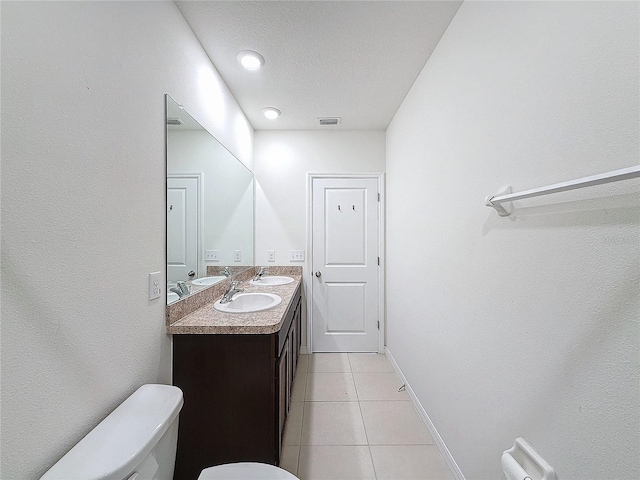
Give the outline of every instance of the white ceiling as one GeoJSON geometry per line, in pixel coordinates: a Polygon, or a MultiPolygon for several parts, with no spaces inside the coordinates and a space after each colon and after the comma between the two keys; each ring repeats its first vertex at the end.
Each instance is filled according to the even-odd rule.
{"type": "Polygon", "coordinates": [[[461,1],[298,1],[176,1],[177,6],[256,130],[291,129],[386,129],[392,118],[460,6],[461,1]],[[253,72],[243,69],[236,58],[239,50],[256,50],[266,58],[262,69],[253,72]],[[275,106],[283,112],[279,119],[271,121],[264,118],[260,110],[267,106],[275,106]],[[316,118],[327,116],[342,117],[341,125],[319,127],[316,118]]]}

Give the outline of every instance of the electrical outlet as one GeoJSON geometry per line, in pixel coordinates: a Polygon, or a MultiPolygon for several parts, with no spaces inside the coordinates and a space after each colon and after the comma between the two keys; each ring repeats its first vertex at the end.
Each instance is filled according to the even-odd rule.
{"type": "Polygon", "coordinates": [[[275,262],[275,250],[268,250],[268,262],[275,262]]]}
{"type": "Polygon", "coordinates": [[[305,259],[305,251],[303,250],[290,250],[290,261],[304,261],[305,259]]]}
{"type": "Polygon", "coordinates": [[[219,261],[220,259],[220,251],[218,250],[205,250],[205,261],[219,261]]]}
{"type": "Polygon", "coordinates": [[[163,274],[159,271],[160,272],[149,273],[149,300],[152,300],[158,298],[162,295],[163,291],[162,284],[162,280],[161,275],[163,274]]]}
{"type": "Polygon", "coordinates": [[[240,262],[241,260],[241,250],[235,250],[234,253],[234,262],[240,262]]]}

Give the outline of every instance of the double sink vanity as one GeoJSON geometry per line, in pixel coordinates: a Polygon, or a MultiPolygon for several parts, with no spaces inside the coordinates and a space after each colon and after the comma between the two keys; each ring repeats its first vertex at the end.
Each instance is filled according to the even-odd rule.
{"type": "Polygon", "coordinates": [[[296,370],[301,341],[302,294],[301,267],[272,267],[279,277],[289,277],[288,284],[271,285],[275,276],[265,275],[261,281],[251,282],[257,268],[251,268],[224,281],[211,286],[167,307],[168,333],[173,334],[173,382],[184,392],[184,405],[180,417],[175,478],[196,479],[202,469],[214,465],[233,462],[249,461],[279,464],[285,422],[290,405],[291,387],[296,370]],[[242,292],[236,293],[227,305],[230,311],[220,311],[219,299],[229,288],[232,281],[238,282],[242,292]],[[269,308],[241,313],[235,311],[257,308],[254,299],[265,297],[278,296],[280,301],[269,308]]]}

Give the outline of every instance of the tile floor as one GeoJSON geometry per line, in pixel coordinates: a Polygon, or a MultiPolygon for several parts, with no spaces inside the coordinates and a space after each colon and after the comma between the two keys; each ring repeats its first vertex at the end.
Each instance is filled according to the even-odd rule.
{"type": "Polygon", "coordinates": [[[292,392],[292,405],[285,429],[281,466],[303,480],[356,480],[360,479],[395,480],[413,479],[430,480],[451,480],[452,476],[406,392],[397,392],[402,383],[384,354],[321,353],[301,356],[292,392]]]}

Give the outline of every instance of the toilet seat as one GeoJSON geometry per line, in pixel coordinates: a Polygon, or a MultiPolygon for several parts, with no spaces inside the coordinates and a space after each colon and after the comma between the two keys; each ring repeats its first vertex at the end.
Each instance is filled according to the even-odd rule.
{"type": "Polygon", "coordinates": [[[300,480],[296,476],[278,467],[268,464],[248,462],[241,462],[210,467],[203,470],[197,480],[300,480]]]}

